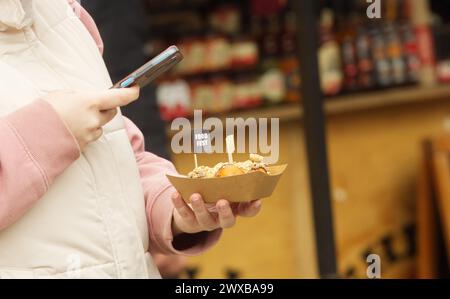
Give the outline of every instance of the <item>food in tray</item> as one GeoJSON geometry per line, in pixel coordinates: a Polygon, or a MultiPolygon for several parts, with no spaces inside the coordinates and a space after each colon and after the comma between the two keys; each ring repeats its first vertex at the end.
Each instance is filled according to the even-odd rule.
{"type": "Polygon", "coordinates": [[[200,166],[196,168],[191,172],[188,175],[189,178],[197,179],[208,178],[217,178],[234,176],[241,175],[253,172],[261,172],[266,174],[270,174],[268,169],[268,165],[262,161],[265,159],[261,156],[256,154],[251,154],[250,159],[244,162],[220,163],[214,166],[215,167],[200,166]]]}

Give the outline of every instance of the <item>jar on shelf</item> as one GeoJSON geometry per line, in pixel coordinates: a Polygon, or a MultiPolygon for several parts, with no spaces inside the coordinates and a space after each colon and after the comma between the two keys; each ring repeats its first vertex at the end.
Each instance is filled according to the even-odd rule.
{"type": "Polygon", "coordinates": [[[242,76],[235,81],[235,86],[233,103],[233,107],[238,109],[254,107],[262,105],[262,101],[261,92],[257,78],[253,76],[242,76]]]}
{"type": "Polygon", "coordinates": [[[191,90],[192,106],[193,110],[201,110],[205,112],[209,113],[214,103],[214,90],[212,85],[210,82],[203,80],[196,80],[191,82],[191,90]]]}
{"type": "Polygon", "coordinates": [[[242,37],[234,38],[232,45],[232,66],[235,68],[240,68],[244,67],[253,66],[257,64],[259,59],[259,51],[257,42],[253,38],[249,37],[242,37]]]}
{"type": "Polygon", "coordinates": [[[166,81],[159,84],[156,89],[156,94],[157,102],[162,119],[169,121],[174,119],[178,117],[184,117],[188,116],[191,110],[191,93],[190,88],[187,82],[183,80],[179,79],[174,81],[166,81]]]}
{"type": "Polygon", "coordinates": [[[224,5],[215,9],[209,16],[209,21],[211,28],[219,32],[229,34],[227,35],[232,35],[242,31],[241,19],[241,13],[239,9],[236,5],[224,5]]]}
{"type": "Polygon", "coordinates": [[[285,77],[283,73],[280,69],[275,68],[265,72],[261,77],[259,81],[259,87],[262,97],[266,100],[271,103],[279,103],[285,100],[287,92],[286,93],[285,77]]]}
{"type": "Polygon", "coordinates": [[[217,113],[226,112],[231,110],[233,106],[233,101],[235,93],[235,88],[233,83],[225,77],[219,76],[211,80],[212,85],[214,94],[213,105],[210,106],[210,111],[213,113],[217,113]]]}
{"type": "Polygon", "coordinates": [[[286,56],[281,60],[280,65],[280,69],[283,73],[284,77],[284,82],[286,95],[285,96],[285,100],[289,102],[299,102],[301,98],[300,88],[301,86],[301,77],[300,73],[299,62],[296,56],[286,56]]]}
{"type": "Polygon", "coordinates": [[[189,38],[181,41],[179,45],[180,49],[184,56],[184,60],[179,64],[177,71],[181,74],[190,74],[202,72],[205,70],[205,65],[204,61],[207,51],[205,42],[200,38],[189,38]]]}
{"type": "Polygon", "coordinates": [[[209,71],[215,71],[227,69],[231,68],[232,64],[232,48],[230,42],[225,38],[221,36],[209,36],[205,41],[206,54],[204,63],[205,65],[205,69],[209,71]]]}

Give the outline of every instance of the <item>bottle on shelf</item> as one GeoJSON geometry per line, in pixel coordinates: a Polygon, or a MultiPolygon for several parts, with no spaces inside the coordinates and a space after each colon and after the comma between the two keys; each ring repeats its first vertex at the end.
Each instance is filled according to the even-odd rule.
{"type": "Polygon", "coordinates": [[[355,24],[356,17],[354,12],[350,11],[349,1],[341,0],[336,2],[337,20],[337,29],[338,31],[337,36],[340,47],[344,80],[343,83],[343,90],[346,92],[354,92],[358,90],[358,74],[357,55],[355,39],[356,39],[355,24]]]}
{"type": "Polygon", "coordinates": [[[287,56],[296,55],[297,45],[297,17],[295,12],[291,11],[287,11],[283,16],[283,26],[281,34],[281,42],[280,40],[281,48],[281,52],[283,56],[287,56]]]}
{"type": "Polygon", "coordinates": [[[420,70],[421,66],[419,54],[416,34],[413,27],[412,23],[411,4],[409,0],[402,0],[400,5],[399,12],[399,32],[403,45],[404,58],[406,66],[406,74],[408,83],[418,83],[420,78],[420,70]]]}
{"type": "Polygon", "coordinates": [[[403,42],[404,53],[406,65],[407,73],[407,79],[409,83],[419,83],[421,64],[418,51],[417,39],[414,31],[411,25],[407,23],[402,24],[400,29],[401,35],[403,42]]]}
{"type": "Polygon", "coordinates": [[[383,28],[381,24],[379,24],[371,29],[372,49],[372,56],[374,64],[374,71],[376,83],[380,88],[388,87],[392,84],[393,80],[392,75],[392,66],[391,62],[388,57],[388,42],[385,34],[382,28],[383,28]]]}
{"type": "Polygon", "coordinates": [[[357,31],[356,38],[356,45],[358,64],[358,85],[360,89],[371,89],[375,87],[376,83],[374,75],[374,61],[371,52],[372,45],[372,41],[369,32],[366,27],[360,26],[357,31]]]}
{"type": "Polygon", "coordinates": [[[402,43],[397,29],[398,27],[392,23],[387,23],[385,28],[385,32],[387,39],[387,50],[388,56],[392,69],[392,83],[396,85],[401,85],[407,83],[406,65],[404,59],[402,43]]]}
{"type": "Polygon", "coordinates": [[[280,38],[281,30],[280,21],[278,15],[271,15],[266,18],[266,24],[264,32],[262,37],[261,44],[263,65],[263,68],[270,68],[278,58],[281,52],[280,38]]]}
{"type": "Polygon", "coordinates": [[[284,23],[283,32],[281,38],[281,47],[282,55],[279,63],[279,67],[282,71],[285,88],[285,100],[289,102],[299,102],[301,98],[300,91],[301,81],[299,63],[297,56],[297,48],[298,50],[297,41],[297,23],[296,14],[292,11],[287,11],[284,17],[284,23]]]}
{"type": "Polygon", "coordinates": [[[319,59],[319,64],[321,79],[321,86],[323,93],[330,96],[338,94],[341,91],[343,83],[343,77],[341,60],[340,47],[333,32],[334,20],[334,12],[330,9],[326,8],[322,10],[320,26],[320,46],[318,55],[319,59]]]}
{"type": "Polygon", "coordinates": [[[421,62],[420,76],[420,84],[424,86],[432,86],[436,84],[435,59],[434,43],[431,28],[432,18],[428,0],[409,0],[409,5],[411,5],[411,10],[412,20],[417,39],[418,51],[421,62]]]}

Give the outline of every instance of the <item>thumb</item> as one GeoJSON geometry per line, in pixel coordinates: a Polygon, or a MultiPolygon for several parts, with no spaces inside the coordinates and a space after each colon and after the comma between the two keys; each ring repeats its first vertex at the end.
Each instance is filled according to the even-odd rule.
{"type": "Polygon", "coordinates": [[[115,109],[115,108],[125,106],[138,99],[139,98],[140,90],[138,86],[120,89],[110,89],[99,93],[96,100],[98,106],[101,111],[115,109]]]}

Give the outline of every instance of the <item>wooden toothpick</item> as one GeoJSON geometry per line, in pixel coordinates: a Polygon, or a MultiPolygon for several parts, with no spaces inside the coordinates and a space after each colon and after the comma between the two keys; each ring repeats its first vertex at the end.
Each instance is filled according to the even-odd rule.
{"type": "Polygon", "coordinates": [[[228,135],[226,139],[226,144],[228,156],[228,159],[230,164],[234,163],[233,158],[233,154],[235,151],[234,135],[228,135]]]}

